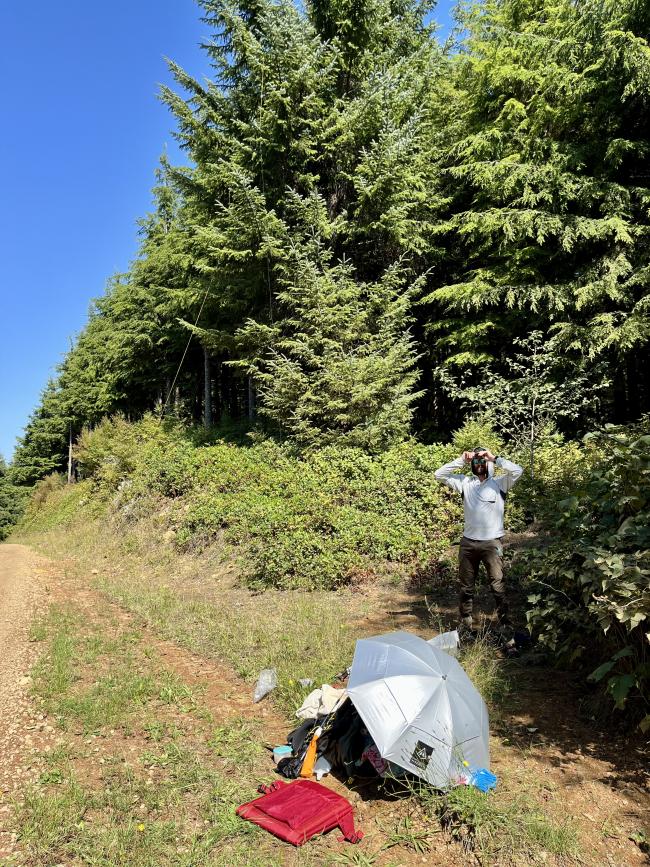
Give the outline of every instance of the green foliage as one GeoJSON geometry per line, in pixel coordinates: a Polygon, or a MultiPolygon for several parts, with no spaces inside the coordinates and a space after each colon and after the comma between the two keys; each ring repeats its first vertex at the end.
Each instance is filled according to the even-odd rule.
{"type": "Polygon", "coordinates": [[[597,456],[580,488],[575,488],[573,496],[561,502],[552,524],[553,540],[550,547],[537,552],[531,557],[531,582],[535,591],[530,597],[529,622],[541,641],[552,651],[560,662],[580,665],[590,673],[590,680],[602,682],[617,709],[626,711],[646,729],[650,726],[650,699],[648,695],[650,640],[650,568],[648,556],[650,535],[650,420],[630,428],[607,428],[604,432],[587,436],[587,445],[597,456]]]}
{"type": "MultiPolygon", "coordinates": [[[[107,418],[94,428],[84,428],[78,439],[74,452],[80,474],[84,477],[92,478],[98,489],[108,493],[113,492],[134,473],[142,452],[146,453],[148,462],[167,448],[179,448],[184,443],[186,450],[192,447],[180,425],[172,420],[161,421],[152,415],[148,415],[135,425],[118,416],[107,418]]],[[[172,475],[179,459],[177,455],[170,455],[168,462],[172,475]]],[[[161,478],[160,485],[165,485],[161,478]]]]}
{"type": "MultiPolygon", "coordinates": [[[[566,440],[550,426],[539,429],[535,450],[535,474],[534,479],[527,470],[513,492],[513,499],[523,515],[534,516],[545,528],[552,524],[557,515],[557,504],[581,489],[589,473],[599,459],[594,449],[576,442],[566,440]]],[[[530,456],[529,448],[523,448],[520,452],[514,451],[514,459],[525,466],[530,456]]]]}
{"type": "Polygon", "coordinates": [[[63,469],[66,455],[70,420],[62,401],[61,393],[55,382],[50,381],[43,392],[39,405],[33,413],[26,426],[24,436],[19,438],[12,464],[11,477],[16,484],[28,486],[52,472],[63,469]]]}
{"type": "MultiPolygon", "coordinates": [[[[171,500],[165,519],[173,531],[177,547],[195,551],[220,540],[241,549],[243,569],[252,585],[271,587],[334,587],[386,568],[415,569],[441,554],[462,527],[462,502],[433,480],[436,468],[477,443],[507,454],[503,440],[484,421],[470,420],[455,433],[451,445],[422,446],[409,441],[374,456],[360,449],[328,446],[302,455],[269,439],[248,447],[222,441],[207,445],[184,426],[149,416],[134,425],[117,417],[106,420],[81,437],[75,453],[86,481],[64,488],[60,476],[40,484],[22,525],[32,531],[72,520],[81,513],[101,513],[107,500],[118,513],[133,520],[156,509],[156,500],[171,500]]],[[[590,465],[588,454],[557,436],[546,439],[539,451],[539,473],[534,483],[526,477],[516,486],[508,503],[508,526],[514,530],[522,524],[524,513],[535,507],[539,515],[555,513],[557,500],[569,494],[590,465]]]]}
{"type": "Polygon", "coordinates": [[[13,484],[11,476],[4,461],[0,455],[0,542],[7,537],[19,519],[25,506],[26,490],[13,484]]]}
{"type": "Polygon", "coordinates": [[[508,440],[512,448],[525,458],[524,462],[532,480],[536,472],[537,448],[558,422],[598,417],[601,402],[600,395],[609,385],[600,366],[593,367],[589,374],[574,366],[569,369],[552,341],[546,340],[540,331],[533,331],[525,338],[515,338],[513,342],[516,348],[514,356],[507,360],[508,376],[503,376],[488,365],[469,378],[466,372],[455,376],[442,367],[438,374],[449,395],[468,410],[479,407],[482,417],[508,440]]]}
{"type": "Polygon", "coordinates": [[[452,443],[454,451],[454,456],[478,446],[487,447],[495,456],[503,453],[505,445],[503,438],[495,432],[490,419],[481,414],[469,417],[461,427],[453,433],[452,443]]]}
{"type": "Polygon", "coordinates": [[[271,348],[255,366],[263,415],[272,420],[275,427],[300,447],[312,449],[332,444],[356,447],[377,453],[408,437],[415,394],[413,390],[418,374],[414,369],[415,357],[412,338],[407,331],[409,320],[409,292],[403,289],[403,277],[397,268],[386,273],[379,283],[362,285],[357,281],[349,265],[318,266],[300,255],[291,265],[279,297],[286,318],[273,332],[252,322],[240,332],[241,339],[260,343],[274,334],[271,348]]]}
{"type": "MultiPolygon", "coordinates": [[[[447,495],[432,477],[436,468],[448,458],[449,449],[406,442],[374,457],[359,449],[330,446],[298,457],[289,448],[267,440],[246,448],[222,442],[207,446],[195,446],[181,425],[161,425],[151,416],[135,425],[113,418],[84,433],[77,450],[78,462],[88,476],[84,497],[93,491],[86,507],[91,512],[108,499],[125,516],[152,509],[151,498],[170,499],[174,505],[168,517],[180,548],[198,549],[220,539],[242,548],[244,568],[252,585],[290,588],[334,587],[392,564],[414,567],[442,553],[458,527],[462,505],[447,495]]],[[[27,527],[42,526],[45,520],[35,503],[26,515],[27,527]]],[[[74,510],[81,499],[64,491],[66,509],[74,510]]],[[[58,500],[51,505],[60,520],[62,514],[58,500]]]]}
{"type": "MultiPolygon", "coordinates": [[[[476,369],[492,358],[502,367],[510,355],[511,340],[540,328],[555,335],[558,350],[567,365],[581,366],[589,359],[601,358],[618,391],[607,393],[607,407],[635,419],[640,378],[648,357],[648,126],[643,120],[650,97],[647,10],[634,0],[575,3],[567,1],[523,4],[517,0],[463,4],[459,11],[464,50],[456,55],[456,121],[448,123],[449,145],[435,155],[452,201],[438,230],[449,251],[444,265],[435,276],[427,300],[433,305],[427,326],[434,366],[442,361],[476,369]],[[627,387],[630,397],[617,397],[627,387]]],[[[648,391],[642,384],[642,405],[647,407],[648,391]]]]}
{"type": "MultiPolygon", "coordinates": [[[[459,505],[446,500],[433,481],[433,473],[440,462],[440,450],[407,444],[372,459],[358,449],[329,447],[298,459],[283,448],[267,443],[247,449],[219,445],[198,450],[185,465],[186,505],[175,520],[178,544],[190,547],[202,546],[223,535],[231,542],[245,546],[247,568],[252,584],[281,587],[334,587],[382,566],[386,562],[412,564],[439,554],[448,543],[448,533],[459,513],[459,505]]],[[[158,489],[170,495],[168,460],[134,475],[133,492],[158,489]]]]}

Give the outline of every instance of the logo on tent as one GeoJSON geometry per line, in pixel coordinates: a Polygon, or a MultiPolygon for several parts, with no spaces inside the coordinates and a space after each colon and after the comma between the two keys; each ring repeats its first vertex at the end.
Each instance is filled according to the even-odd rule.
{"type": "Polygon", "coordinates": [[[433,751],[433,747],[426,744],[418,739],[410,759],[411,764],[421,770],[425,771],[430,760],[433,751]]]}

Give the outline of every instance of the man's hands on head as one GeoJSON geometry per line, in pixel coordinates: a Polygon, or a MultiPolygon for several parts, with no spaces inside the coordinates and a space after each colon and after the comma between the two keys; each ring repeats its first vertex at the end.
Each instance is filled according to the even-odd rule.
{"type": "Polygon", "coordinates": [[[477,456],[481,456],[485,457],[487,461],[495,462],[496,458],[489,450],[485,450],[478,453],[476,453],[473,451],[465,451],[462,456],[465,462],[470,463],[473,457],[477,456]]]}

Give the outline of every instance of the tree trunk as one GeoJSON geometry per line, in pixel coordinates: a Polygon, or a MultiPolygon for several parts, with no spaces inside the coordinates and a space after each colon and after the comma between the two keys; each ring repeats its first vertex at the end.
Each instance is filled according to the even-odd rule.
{"type": "Polygon", "coordinates": [[[248,417],[250,422],[254,421],[256,413],[256,397],[254,385],[252,376],[249,375],[248,380],[248,417]]]}
{"type": "Polygon", "coordinates": [[[72,429],[70,424],[69,427],[69,440],[68,457],[67,480],[68,485],[72,484],[73,478],[73,468],[72,445],[72,429]]]}
{"type": "Polygon", "coordinates": [[[230,410],[230,372],[227,366],[222,363],[220,366],[220,400],[222,417],[227,417],[230,410]]]}
{"type": "Polygon", "coordinates": [[[204,419],[203,419],[206,430],[211,428],[213,423],[212,404],[212,388],[211,365],[210,355],[208,349],[204,346],[204,419]]]}

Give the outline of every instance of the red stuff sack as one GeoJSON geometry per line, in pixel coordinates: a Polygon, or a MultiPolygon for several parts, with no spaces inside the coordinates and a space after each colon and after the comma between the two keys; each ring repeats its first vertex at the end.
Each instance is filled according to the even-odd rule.
{"type": "Polygon", "coordinates": [[[307,779],[300,779],[290,783],[276,781],[270,787],[260,786],[263,796],[238,807],[236,812],[241,818],[247,819],[264,828],[279,838],[299,847],[312,837],[326,832],[338,826],[344,835],[340,839],[355,843],[360,841],[364,834],[355,832],[352,806],[346,799],[318,783],[307,779]]]}

